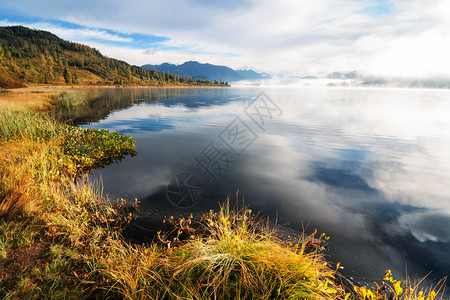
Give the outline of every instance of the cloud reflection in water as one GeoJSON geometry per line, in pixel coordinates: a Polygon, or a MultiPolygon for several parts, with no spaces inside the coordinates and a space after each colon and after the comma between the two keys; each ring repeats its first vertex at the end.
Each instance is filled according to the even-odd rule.
{"type": "MultiPolygon", "coordinates": [[[[404,278],[406,262],[409,274],[423,276],[432,271],[431,279],[450,274],[450,263],[447,258],[450,246],[450,120],[446,116],[450,115],[449,91],[343,89],[273,88],[264,90],[284,112],[282,117],[272,121],[265,132],[257,131],[259,137],[236,161],[228,172],[215,184],[208,185],[201,203],[195,210],[207,211],[238,189],[255,212],[259,210],[296,230],[302,230],[302,224],[331,235],[330,252],[331,258],[342,263],[350,272],[370,281],[379,279],[386,269],[392,269],[400,278],[404,278]]],[[[174,213],[160,194],[162,188],[174,174],[185,171],[201,173],[195,166],[193,158],[237,116],[260,91],[256,89],[231,89],[218,92],[212,89],[177,91],[175,98],[165,100],[169,105],[148,101],[111,114],[108,118],[90,126],[110,129],[132,134],[137,140],[139,156],[101,171],[106,192],[113,194],[139,198],[149,210],[165,208],[165,213],[174,213]],[[192,105],[197,95],[199,106],[192,105]]],[[[218,144],[225,151],[226,145],[218,144]]]]}

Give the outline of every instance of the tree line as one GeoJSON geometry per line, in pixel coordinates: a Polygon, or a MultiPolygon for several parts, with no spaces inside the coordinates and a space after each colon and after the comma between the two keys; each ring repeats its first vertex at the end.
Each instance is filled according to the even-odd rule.
{"type": "Polygon", "coordinates": [[[209,81],[182,77],[173,74],[144,69],[138,66],[130,65],[123,61],[102,55],[97,49],[78,43],[66,41],[47,31],[30,29],[22,26],[0,27],[0,72],[3,81],[20,83],[71,84],[146,84],[150,85],[171,84],[209,85],[220,84],[209,81]]]}

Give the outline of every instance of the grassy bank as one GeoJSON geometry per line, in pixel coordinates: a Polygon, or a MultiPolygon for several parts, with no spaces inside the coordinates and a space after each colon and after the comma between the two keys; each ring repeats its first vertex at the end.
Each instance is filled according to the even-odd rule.
{"type": "Polygon", "coordinates": [[[327,264],[319,246],[323,236],[302,236],[297,243],[289,244],[278,239],[273,231],[268,229],[264,222],[256,220],[249,209],[233,211],[226,202],[219,212],[206,214],[200,219],[167,220],[173,230],[160,233],[154,243],[140,245],[131,244],[125,241],[120,232],[134,218],[122,201],[111,200],[100,192],[99,188],[89,182],[84,174],[89,170],[133,154],[134,142],[131,138],[100,130],[85,130],[60,124],[38,113],[14,106],[0,106],[0,296],[6,299],[61,299],[84,298],[139,299],[404,299],[432,300],[439,297],[439,286],[423,290],[410,282],[395,281],[388,272],[378,290],[361,287],[344,288],[336,269],[327,264]]]}

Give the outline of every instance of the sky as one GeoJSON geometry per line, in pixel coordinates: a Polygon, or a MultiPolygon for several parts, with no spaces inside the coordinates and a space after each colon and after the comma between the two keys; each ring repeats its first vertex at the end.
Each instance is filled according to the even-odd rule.
{"type": "Polygon", "coordinates": [[[226,0],[219,1],[205,0],[76,0],[0,0],[0,26],[19,25],[50,31],[64,39],[89,45],[96,48],[107,56],[120,59],[134,65],[170,63],[180,64],[190,60],[228,66],[235,69],[248,68],[278,76],[324,76],[332,72],[346,72],[356,70],[369,75],[412,77],[431,76],[450,76],[450,1],[446,0],[226,0]]]}

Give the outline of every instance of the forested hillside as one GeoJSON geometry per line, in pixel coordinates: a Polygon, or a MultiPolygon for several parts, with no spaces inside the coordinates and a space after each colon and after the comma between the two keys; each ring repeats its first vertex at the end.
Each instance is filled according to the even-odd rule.
{"type": "MultiPolygon", "coordinates": [[[[187,83],[192,84],[200,84],[200,81],[160,72],[153,70],[146,70],[138,66],[134,66],[122,61],[104,56],[98,50],[82,44],[66,41],[49,32],[40,30],[34,30],[21,26],[12,26],[8,27],[0,27],[0,87],[18,87],[28,83],[57,84],[146,84],[150,85],[187,83]]],[[[208,81],[201,84],[210,84],[208,81]]]]}

